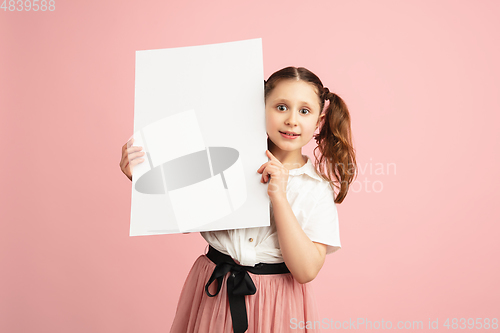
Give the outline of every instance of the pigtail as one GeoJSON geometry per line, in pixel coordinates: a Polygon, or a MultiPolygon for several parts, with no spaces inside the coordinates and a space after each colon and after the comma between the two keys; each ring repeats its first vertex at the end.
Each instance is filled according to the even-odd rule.
{"type": "Polygon", "coordinates": [[[318,172],[329,181],[331,189],[335,194],[335,188],[339,190],[334,202],[340,204],[346,196],[350,185],[353,181],[357,173],[357,168],[354,148],[352,142],[350,115],[347,107],[344,101],[339,96],[330,91],[325,86],[322,95],[321,93],[322,106],[324,106],[324,101],[328,100],[329,104],[326,109],[324,118],[318,134],[314,136],[317,146],[313,151],[316,159],[316,164],[319,168],[318,172]],[[319,162],[315,152],[319,148],[321,155],[319,162]],[[324,173],[321,166],[326,167],[326,173],[324,173]]]}

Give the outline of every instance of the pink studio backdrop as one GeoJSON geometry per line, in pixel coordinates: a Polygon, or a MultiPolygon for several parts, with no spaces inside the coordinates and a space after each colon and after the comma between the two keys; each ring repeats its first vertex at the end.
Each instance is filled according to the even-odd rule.
{"type": "MultiPolygon", "coordinates": [[[[369,320],[373,326],[359,325],[358,331],[374,331],[382,322],[409,328],[413,321],[421,321],[426,332],[430,322],[438,320],[438,331],[446,331],[445,320],[477,318],[500,318],[499,219],[498,189],[500,98],[499,2],[495,1],[206,1],[153,1],[136,2],[110,1],[57,1],[54,12],[0,11],[0,135],[2,146],[0,209],[0,332],[168,332],[184,280],[195,259],[204,252],[206,244],[200,234],[128,237],[132,183],[119,170],[121,147],[133,132],[135,50],[140,50],[209,44],[263,37],[265,76],[287,65],[304,66],[317,73],[325,85],[345,99],[350,111],[360,173],[344,203],[338,205],[343,249],[328,257],[318,277],[312,282],[323,318],[338,325],[369,320]]],[[[312,156],[313,142],[303,151],[312,156]]]]}

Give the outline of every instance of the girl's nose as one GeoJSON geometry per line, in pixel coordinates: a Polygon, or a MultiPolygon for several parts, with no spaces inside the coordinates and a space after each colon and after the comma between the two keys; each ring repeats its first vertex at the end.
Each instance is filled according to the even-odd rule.
{"type": "Polygon", "coordinates": [[[296,125],[297,120],[297,116],[295,111],[293,111],[289,113],[289,117],[287,118],[286,123],[292,125],[296,125]]]}

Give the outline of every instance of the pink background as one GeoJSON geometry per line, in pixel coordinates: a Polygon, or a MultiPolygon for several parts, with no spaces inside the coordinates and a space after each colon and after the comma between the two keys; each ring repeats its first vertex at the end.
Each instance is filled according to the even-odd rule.
{"type": "MultiPolygon", "coordinates": [[[[342,249],[328,258],[318,277],[312,282],[324,319],[355,322],[359,317],[374,322],[422,321],[426,332],[429,320],[439,319],[439,332],[447,318],[500,318],[499,217],[498,191],[499,143],[500,30],[498,1],[337,1],[78,1],[57,1],[55,12],[0,12],[0,138],[3,146],[0,185],[0,332],[168,332],[185,277],[206,244],[200,234],[128,237],[132,183],[120,172],[121,147],[133,132],[135,51],[263,38],[265,77],[287,65],[304,66],[318,74],[326,86],[340,95],[349,105],[360,173],[351,193],[339,207],[342,249]]],[[[303,152],[311,155],[313,141],[303,152]]]]}

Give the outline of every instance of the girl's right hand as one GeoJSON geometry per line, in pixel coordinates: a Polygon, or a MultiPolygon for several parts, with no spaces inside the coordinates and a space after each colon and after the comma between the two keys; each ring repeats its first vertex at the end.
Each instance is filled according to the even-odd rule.
{"type": "Polygon", "coordinates": [[[146,153],[141,152],[142,148],[141,146],[132,146],[134,140],[133,136],[129,141],[122,146],[122,157],[120,163],[120,167],[123,173],[132,181],[132,175],[133,167],[138,164],[143,162],[144,160],[143,158],[139,158],[139,156],[142,156],[146,153]]]}

